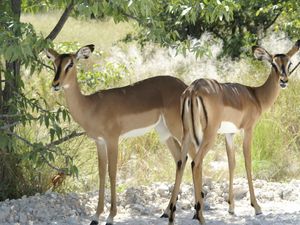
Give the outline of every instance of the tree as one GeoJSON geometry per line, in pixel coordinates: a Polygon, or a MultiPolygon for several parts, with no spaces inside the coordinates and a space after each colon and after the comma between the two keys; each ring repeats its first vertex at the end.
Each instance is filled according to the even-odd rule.
{"type": "MultiPolygon", "coordinates": [[[[79,134],[73,133],[63,138],[62,132],[59,126],[55,126],[61,120],[67,118],[67,110],[60,108],[55,112],[51,112],[42,107],[44,102],[39,99],[29,99],[23,93],[24,87],[22,77],[21,67],[28,68],[30,67],[31,71],[40,70],[44,65],[37,56],[44,48],[49,46],[51,42],[56,36],[62,28],[66,20],[74,5],[73,0],[68,4],[62,16],[51,33],[45,38],[37,34],[31,24],[20,23],[20,17],[22,10],[22,4],[26,5],[30,1],[13,0],[9,1],[1,2],[0,6],[1,10],[0,15],[0,54],[1,58],[0,65],[0,159],[0,178],[1,182],[0,189],[0,199],[8,197],[14,197],[15,192],[21,194],[21,190],[26,183],[21,171],[20,162],[24,156],[20,156],[16,151],[18,139],[33,149],[31,153],[28,157],[37,161],[46,163],[54,169],[61,170],[50,163],[56,152],[50,151],[52,147],[60,143],[66,139],[74,137],[79,134]],[[19,136],[15,129],[17,126],[31,124],[32,121],[37,121],[49,128],[51,139],[51,144],[46,144],[39,142],[31,142],[23,137],[19,136]],[[53,142],[56,136],[59,139],[53,142]]],[[[77,172],[76,168],[70,163],[71,172],[77,172]]]]}

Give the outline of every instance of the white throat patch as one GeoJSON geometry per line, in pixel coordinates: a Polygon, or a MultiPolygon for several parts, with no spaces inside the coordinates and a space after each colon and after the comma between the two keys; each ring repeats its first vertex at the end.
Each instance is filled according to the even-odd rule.
{"type": "Polygon", "coordinates": [[[64,90],[65,89],[67,89],[71,86],[68,84],[67,84],[63,85],[64,90]]]}

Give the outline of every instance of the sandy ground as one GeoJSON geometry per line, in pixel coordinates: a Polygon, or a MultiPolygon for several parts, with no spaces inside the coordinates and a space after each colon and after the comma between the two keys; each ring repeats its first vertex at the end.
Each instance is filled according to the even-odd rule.
{"type": "MultiPolygon", "coordinates": [[[[204,186],[206,208],[204,215],[207,225],[217,225],[228,224],[241,225],[245,224],[254,225],[300,225],[300,181],[294,180],[288,183],[277,183],[258,180],[254,182],[257,199],[263,211],[262,215],[254,216],[254,210],[250,205],[247,182],[245,179],[237,179],[234,184],[235,194],[235,215],[231,215],[227,212],[228,208],[227,200],[228,192],[227,194],[228,185],[226,181],[216,183],[209,180],[204,186]]],[[[41,194],[29,197],[23,196],[23,198],[15,200],[7,200],[0,203],[0,225],[6,225],[88,225],[93,214],[97,203],[97,192],[75,194],[77,193],[71,193],[64,195],[52,192],[41,194]]],[[[172,186],[166,183],[156,183],[149,186],[132,187],[118,195],[118,214],[115,218],[115,225],[168,225],[168,219],[161,219],[160,216],[168,203],[172,186]]],[[[193,189],[191,184],[183,184],[181,190],[177,206],[176,217],[176,224],[181,225],[198,225],[198,221],[192,219],[194,213],[193,206],[193,189]]],[[[107,193],[106,198],[106,211],[100,218],[100,225],[105,224],[105,218],[108,214],[109,200],[109,196],[107,193]]]]}

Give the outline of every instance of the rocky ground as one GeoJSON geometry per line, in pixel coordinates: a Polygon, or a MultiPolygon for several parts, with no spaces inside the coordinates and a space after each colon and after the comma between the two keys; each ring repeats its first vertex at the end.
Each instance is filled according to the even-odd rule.
{"type": "MultiPolygon", "coordinates": [[[[231,215],[227,213],[228,205],[226,201],[228,186],[227,181],[217,183],[207,180],[204,185],[206,206],[204,216],[208,225],[234,224],[265,225],[300,225],[300,180],[294,180],[288,183],[280,183],[268,182],[261,180],[254,181],[257,198],[264,213],[259,216],[254,216],[254,210],[250,205],[247,182],[245,179],[236,179],[234,184],[236,203],[236,208],[235,215],[231,215]]],[[[79,194],[71,193],[64,195],[50,192],[43,195],[39,194],[29,197],[24,196],[20,199],[0,202],[0,225],[88,225],[96,207],[97,201],[97,192],[79,194]]],[[[118,214],[115,218],[115,225],[168,225],[167,219],[163,219],[159,218],[167,204],[170,196],[171,185],[164,183],[155,183],[149,186],[144,186],[129,188],[118,196],[118,214]]],[[[198,225],[197,221],[191,219],[194,213],[193,208],[193,187],[189,184],[183,184],[181,190],[177,207],[176,216],[176,224],[187,225],[198,225]]],[[[105,218],[108,214],[107,210],[101,219],[101,225],[105,223],[105,218]]],[[[109,198],[107,194],[106,199],[107,206],[109,206],[109,198]]]]}

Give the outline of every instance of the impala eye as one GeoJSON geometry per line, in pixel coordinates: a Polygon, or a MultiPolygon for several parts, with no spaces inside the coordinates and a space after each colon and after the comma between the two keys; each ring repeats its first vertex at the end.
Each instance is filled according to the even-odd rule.
{"type": "Polygon", "coordinates": [[[75,63],[71,62],[68,66],[68,68],[74,67],[73,66],[73,64],[75,63]]]}
{"type": "Polygon", "coordinates": [[[67,67],[66,70],[67,73],[69,69],[73,67],[74,64],[72,60],[67,67]]]}

